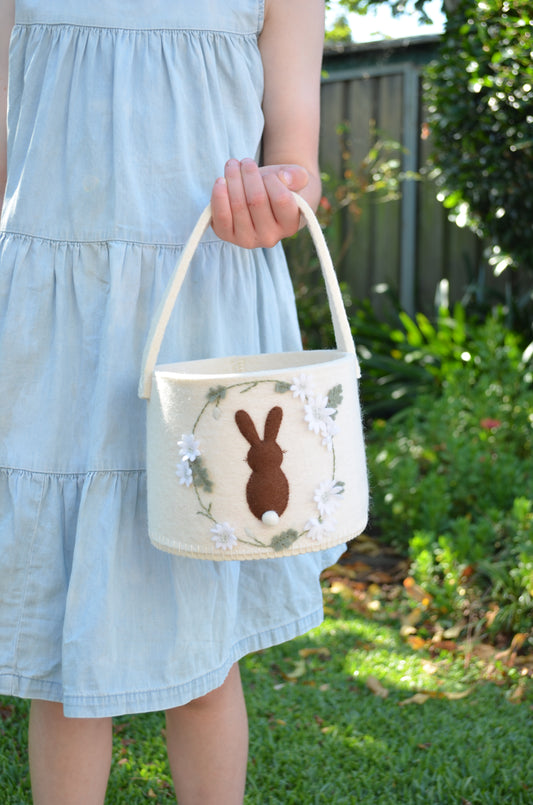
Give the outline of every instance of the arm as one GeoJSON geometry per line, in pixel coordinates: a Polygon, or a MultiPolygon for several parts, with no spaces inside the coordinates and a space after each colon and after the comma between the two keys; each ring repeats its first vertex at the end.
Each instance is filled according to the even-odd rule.
{"type": "Polygon", "coordinates": [[[8,68],[9,42],[12,28],[14,23],[15,7],[15,0],[0,0],[0,205],[4,195],[6,179],[7,161],[7,102],[8,68]]]}
{"type": "Polygon", "coordinates": [[[217,179],[212,193],[213,229],[219,237],[247,248],[268,247],[295,232],[299,225],[299,211],[288,190],[298,191],[316,209],[321,191],[318,160],[320,77],[324,31],[324,0],[266,0],[265,22],[259,41],[265,76],[263,107],[265,119],[263,146],[264,167],[258,168],[252,159],[228,161],[223,179],[217,179]]]}
{"type": "Polygon", "coordinates": [[[265,88],[263,106],[265,118],[264,143],[264,165],[296,164],[303,166],[309,174],[309,181],[301,193],[315,209],[320,199],[321,189],[318,160],[318,148],[320,117],[320,84],[324,31],[324,0],[267,0],[265,24],[260,40],[260,46],[265,72],[265,88]]]}

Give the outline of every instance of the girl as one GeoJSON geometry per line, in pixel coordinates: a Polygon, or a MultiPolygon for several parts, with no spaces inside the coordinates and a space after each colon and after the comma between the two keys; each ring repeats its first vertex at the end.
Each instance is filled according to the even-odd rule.
{"type": "MultiPolygon", "coordinates": [[[[211,195],[214,230],[204,238],[183,288],[160,354],[160,361],[297,349],[300,344],[291,286],[279,240],[297,230],[300,217],[289,190],[299,191],[315,207],[320,193],[317,154],[320,73],[324,10],[322,0],[152,0],[148,3],[131,0],[1,0],[1,83],[5,87],[10,34],[7,172],[0,241],[0,692],[33,699],[28,737],[34,805],[104,802],[111,755],[111,716],[126,713],[166,709],[169,759],[180,805],[232,805],[243,801],[247,752],[247,721],[237,662],[245,653],[287,640],[318,624],[322,616],[319,574],[341,551],[266,561],[218,563],[174,557],[151,547],[146,530],[144,455],[144,404],[136,395],[142,350],[151,318],[194,221],[211,195]]],[[[2,139],[1,178],[5,179],[5,143],[2,139]]]]}

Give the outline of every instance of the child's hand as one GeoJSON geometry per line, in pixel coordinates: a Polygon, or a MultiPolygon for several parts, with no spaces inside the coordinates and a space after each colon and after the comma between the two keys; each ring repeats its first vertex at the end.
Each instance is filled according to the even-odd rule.
{"type": "Polygon", "coordinates": [[[245,248],[273,247],[280,239],[294,234],[299,229],[300,213],[290,191],[299,191],[307,185],[309,178],[307,170],[297,165],[271,165],[259,168],[252,159],[237,160],[232,158],[226,165],[224,178],[216,179],[211,196],[212,214],[212,227],[217,236],[222,239],[245,248]]]}

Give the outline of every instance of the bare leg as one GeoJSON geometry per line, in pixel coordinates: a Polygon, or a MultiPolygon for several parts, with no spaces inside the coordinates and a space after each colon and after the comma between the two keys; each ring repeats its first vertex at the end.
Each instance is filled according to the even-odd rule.
{"type": "Polygon", "coordinates": [[[180,707],[167,711],[167,743],[169,759],[179,805],[242,805],[245,787],[248,745],[248,727],[246,710],[238,666],[235,663],[223,685],[205,696],[180,707]]]}
{"type": "Polygon", "coordinates": [[[110,718],[80,719],[68,719],[64,717],[62,704],[37,700],[32,702],[29,729],[29,754],[33,799],[34,805],[103,805],[111,763],[112,730],[110,718]]]}

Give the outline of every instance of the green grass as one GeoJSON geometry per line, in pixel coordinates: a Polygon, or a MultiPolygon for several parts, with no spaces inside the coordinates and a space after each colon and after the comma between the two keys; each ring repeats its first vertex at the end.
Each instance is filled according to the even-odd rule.
{"type": "MultiPolygon", "coordinates": [[[[491,672],[500,684],[486,680],[486,668],[471,663],[466,670],[463,659],[443,653],[433,658],[425,651],[416,651],[400,636],[398,625],[377,612],[378,620],[361,615],[340,597],[326,590],[327,616],[323,626],[291,643],[250,656],[240,663],[250,718],[250,755],[246,805],[312,805],[329,802],[338,805],[529,805],[533,802],[533,697],[530,680],[491,672]],[[389,691],[386,699],[374,694],[366,683],[371,676],[389,691]],[[433,692],[423,704],[400,704],[419,691],[433,692]],[[522,695],[515,696],[519,685],[522,695]]],[[[162,713],[115,719],[114,762],[106,802],[115,805],[174,801],[165,749],[162,713]]],[[[25,805],[31,801],[25,744],[28,703],[0,698],[0,772],[2,805],[25,805]]]]}

